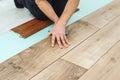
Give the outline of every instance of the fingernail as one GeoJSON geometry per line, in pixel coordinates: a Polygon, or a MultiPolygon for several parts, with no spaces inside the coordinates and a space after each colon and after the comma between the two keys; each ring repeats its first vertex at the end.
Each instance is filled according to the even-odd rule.
{"type": "Polygon", "coordinates": [[[54,45],[51,46],[54,47],[54,45]]]}
{"type": "Polygon", "coordinates": [[[66,49],[68,46],[69,45],[65,45],[66,49]]]}
{"type": "Polygon", "coordinates": [[[68,44],[70,45],[69,41],[68,44]]]}
{"type": "Polygon", "coordinates": [[[61,49],[64,47],[60,46],[61,49]]]}
{"type": "Polygon", "coordinates": [[[68,45],[67,46],[68,48],[68,45]]]}

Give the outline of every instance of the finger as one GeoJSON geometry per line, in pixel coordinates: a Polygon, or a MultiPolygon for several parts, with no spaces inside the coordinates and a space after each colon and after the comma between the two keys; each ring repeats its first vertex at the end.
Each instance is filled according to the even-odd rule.
{"type": "Polygon", "coordinates": [[[70,44],[65,34],[64,37],[65,41],[69,46],[70,44]]]}
{"type": "Polygon", "coordinates": [[[68,45],[65,41],[64,36],[60,36],[62,42],[64,46],[64,47],[68,47],[68,45]]]}
{"type": "Polygon", "coordinates": [[[54,47],[55,43],[55,35],[52,35],[51,45],[52,44],[51,46],[54,47]]]}
{"type": "Polygon", "coordinates": [[[57,38],[57,42],[60,48],[62,48],[62,45],[60,40],[60,36],[58,35],[55,37],[57,38]]]}

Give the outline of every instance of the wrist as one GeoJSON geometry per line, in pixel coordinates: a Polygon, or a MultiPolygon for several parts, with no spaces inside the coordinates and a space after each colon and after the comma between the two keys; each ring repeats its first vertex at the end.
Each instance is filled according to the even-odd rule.
{"type": "Polygon", "coordinates": [[[57,23],[65,26],[67,25],[67,22],[59,20],[57,23]]]}
{"type": "Polygon", "coordinates": [[[58,17],[55,17],[53,20],[54,23],[57,23],[59,19],[58,17]]]}

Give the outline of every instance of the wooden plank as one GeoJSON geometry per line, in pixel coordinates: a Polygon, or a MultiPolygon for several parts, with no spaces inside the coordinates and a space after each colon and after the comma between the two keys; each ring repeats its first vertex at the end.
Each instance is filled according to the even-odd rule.
{"type": "Polygon", "coordinates": [[[120,35],[119,37],[120,31],[120,17],[119,17],[114,20],[108,25],[103,28],[94,35],[88,39],[76,48],[63,57],[62,59],[64,59],[68,61],[73,62],[73,63],[81,66],[88,69],[94,64],[95,64],[97,60],[107,52],[119,39],[120,41],[120,35]]]}
{"type": "Polygon", "coordinates": [[[29,80],[78,80],[87,70],[83,68],[71,63],[61,59],[57,61],[53,64],[47,68],[43,71],[41,72],[37,75],[31,79],[29,80]]]}
{"type": "Polygon", "coordinates": [[[15,56],[6,61],[1,64],[0,65],[4,67],[5,68],[0,71],[0,80],[2,79],[3,80],[26,80],[30,79],[33,75],[35,75],[39,72],[43,70],[43,69],[47,67],[56,60],[63,56],[64,55],[75,47],[87,38],[93,34],[99,29],[90,24],[80,20],[75,23],[69,26],[68,29],[70,32],[68,36],[69,41],[70,39],[71,46],[67,47],[69,48],[63,49],[59,49],[59,47],[58,46],[54,48],[51,48],[50,45],[50,39],[48,38],[42,41],[41,41],[29,48],[15,56]]]}
{"type": "Polygon", "coordinates": [[[27,22],[23,24],[12,29],[12,31],[16,32],[16,33],[20,34],[21,37],[26,38],[37,32],[42,29],[52,24],[53,22],[49,20],[43,21],[35,19],[32,20],[27,22]]]}
{"type": "Polygon", "coordinates": [[[29,26],[32,26],[39,22],[39,20],[35,19],[33,19],[23,24],[12,29],[14,31],[18,33],[20,33],[25,30],[29,28],[29,26]]]}
{"type": "Polygon", "coordinates": [[[120,80],[120,40],[110,51],[97,62],[88,72],[87,70],[87,73],[78,80],[120,80]]]}
{"type": "Polygon", "coordinates": [[[120,0],[113,0],[111,3],[104,7],[91,14],[90,15],[83,18],[82,20],[86,21],[96,26],[97,27],[102,28],[103,27],[111,21],[120,15],[120,5],[119,7],[120,0]]]}

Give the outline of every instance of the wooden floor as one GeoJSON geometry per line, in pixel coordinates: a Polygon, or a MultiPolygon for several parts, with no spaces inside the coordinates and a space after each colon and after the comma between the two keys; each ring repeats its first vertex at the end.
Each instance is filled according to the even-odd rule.
{"type": "Polygon", "coordinates": [[[43,40],[32,46],[20,53],[6,61],[0,64],[0,80],[120,80],[120,0],[114,0],[113,2],[108,5],[89,15],[76,22],[68,27],[68,31],[69,29],[70,33],[68,36],[69,42],[70,40],[71,46],[63,49],[59,49],[57,45],[54,49],[47,45],[50,45],[50,38],[43,40]]]}

